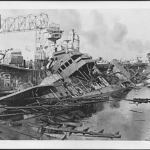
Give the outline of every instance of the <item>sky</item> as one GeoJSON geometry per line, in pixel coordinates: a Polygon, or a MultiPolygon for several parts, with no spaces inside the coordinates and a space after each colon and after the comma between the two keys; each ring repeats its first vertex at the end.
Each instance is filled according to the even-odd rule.
{"type": "MultiPolygon", "coordinates": [[[[146,55],[150,50],[150,9],[145,7],[146,8],[126,8],[122,9],[121,7],[113,8],[108,9],[108,8],[103,9],[102,7],[98,8],[86,9],[77,8],[71,9],[69,7],[61,9],[62,8],[56,9],[23,9],[0,9],[1,18],[5,19],[9,17],[16,17],[22,15],[36,14],[45,13],[49,16],[50,23],[54,22],[60,24],[61,29],[64,30],[62,40],[68,39],[69,30],[73,29],[77,32],[80,37],[80,51],[84,53],[88,53],[95,58],[102,57],[107,60],[111,60],[115,58],[125,60],[135,59],[138,56],[146,57],[146,55]]],[[[33,58],[34,54],[35,46],[35,38],[36,36],[34,31],[30,32],[23,32],[25,33],[20,32],[16,33],[0,34],[0,50],[2,49],[17,48],[22,50],[24,56],[27,57],[33,58]],[[31,52],[24,51],[26,46],[31,52]]]]}

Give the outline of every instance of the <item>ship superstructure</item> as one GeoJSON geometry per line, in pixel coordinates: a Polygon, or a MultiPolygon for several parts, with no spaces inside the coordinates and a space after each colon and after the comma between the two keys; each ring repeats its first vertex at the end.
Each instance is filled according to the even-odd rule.
{"type": "Polygon", "coordinates": [[[80,48],[79,44],[80,42],[78,34],[73,30],[69,33],[69,39],[64,41],[63,40],[64,45],[61,45],[61,49],[59,50],[56,48],[47,66],[47,72],[50,74],[47,76],[60,76],[67,85],[68,86],[72,86],[72,88],[77,94],[79,90],[81,94],[85,93],[90,92],[94,90],[98,90],[102,88],[110,86],[109,85],[109,83],[101,76],[102,74],[96,66],[96,62],[89,54],[83,53],[80,52],[80,48]]]}

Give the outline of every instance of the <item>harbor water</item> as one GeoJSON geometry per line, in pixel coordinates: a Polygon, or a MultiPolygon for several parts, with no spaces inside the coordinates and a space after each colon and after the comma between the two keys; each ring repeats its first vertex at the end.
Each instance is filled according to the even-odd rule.
{"type": "MultiPolygon", "coordinates": [[[[91,117],[82,120],[83,126],[78,128],[79,130],[83,129],[87,127],[90,127],[89,131],[99,131],[103,129],[104,129],[104,133],[113,133],[113,134],[119,131],[121,135],[121,138],[117,139],[104,138],[98,137],[86,137],[78,135],[73,135],[67,138],[74,140],[122,140],[129,141],[127,140],[134,141],[142,141],[149,140],[150,138],[150,103],[146,103],[138,104],[138,105],[132,102],[123,100],[113,100],[113,101],[106,103],[100,103],[97,105],[97,109],[95,113],[93,113],[91,117]]],[[[141,98],[150,98],[150,88],[146,87],[144,87],[139,90],[133,90],[129,92],[126,98],[126,99],[141,98]]]]}

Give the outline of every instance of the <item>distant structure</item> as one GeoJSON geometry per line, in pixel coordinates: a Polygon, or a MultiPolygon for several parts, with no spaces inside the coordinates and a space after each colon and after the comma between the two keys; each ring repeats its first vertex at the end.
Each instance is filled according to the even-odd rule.
{"type": "Polygon", "coordinates": [[[80,41],[79,36],[74,30],[75,29],[72,29],[69,34],[68,38],[69,42],[68,45],[69,43],[69,48],[72,49],[73,48],[75,50],[79,51],[80,46],[78,45],[80,45],[80,41]]]}
{"type": "Polygon", "coordinates": [[[141,56],[137,56],[137,62],[142,62],[142,57],[141,56]]]}
{"type": "Polygon", "coordinates": [[[36,65],[39,66],[40,69],[42,65],[47,53],[46,52],[51,45],[56,43],[56,40],[60,39],[63,31],[61,31],[59,25],[54,23],[49,24],[49,19],[48,14],[42,13],[37,15],[30,14],[26,16],[19,16],[15,18],[9,17],[4,20],[3,21],[0,16],[0,31],[1,34],[10,33],[27,32],[31,31],[35,31],[36,33],[36,39],[35,43],[36,47],[35,52],[35,62],[40,63],[40,65],[36,65]]]}
{"type": "Polygon", "coordinates": [[[147,53],[147,57],[150,64],[150,53],[147,53]]]}

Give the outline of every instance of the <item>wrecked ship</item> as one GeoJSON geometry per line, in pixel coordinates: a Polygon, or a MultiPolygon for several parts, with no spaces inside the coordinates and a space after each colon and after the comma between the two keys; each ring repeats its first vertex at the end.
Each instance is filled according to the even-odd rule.
{"type": "Polygon", "coordinates": [[[118,130],[115,134],[109,133],[102,133],[104,132],[103,128],[101,131],[93,132],[95,131],[88,131],[91,127],[81,130],[83,131],[77,129],[78,126],[83,126],[80,124],[80,120],[86,117],[89,117],[96,107],[96,103],[107,102],[110,100],[109,97],[114,97],[119,94],[124,96],[133,88],[129,85],[123,85],[124,82],[130,81],[123,67],[119,66],[120,70],[114,70],[113,76],[120,74],[118,84],[109,81],[113,75],[109,75],[104,74],[97,68],[95,64],[95,60],[90,56],[79,51],[79,36],[72,30],[70,34],[71,38],[64,42],[67,42],[66,47],[61,46],[61,50],[58,50],[55,44],[58,37],[61,33],[59,28],[51,29],[50,32],[54,34],[48,39],[54,42],[54,49],[53,56],[45,67],[44,70],[48,76],[38,85],[34,86],[21,90],[0,98],[0,103],[1,107],[0,118],[1,119],[0,126],[1,139],[21,139],[23,136],[23,139],[59,139],[63,140],[67,139],[67,134],[69,131],[69,137],[72,134],[79,134],[98,137],[112,138],[122,138],[118,130]],[[32,134],[26,133],[26,130],[31,130],[32,134]],[[56,135],[59,135],[60,133],[61,137],[57,138],[56,135]],[[119,73],[122,69],[125,73],[119,73]],[[13,134],[10,137],[10,131],[13,134]]]}

